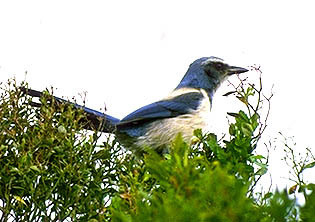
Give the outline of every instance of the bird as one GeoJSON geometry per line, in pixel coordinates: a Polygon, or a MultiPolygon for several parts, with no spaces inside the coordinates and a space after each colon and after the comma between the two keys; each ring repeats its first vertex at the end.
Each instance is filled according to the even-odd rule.
{"type": "MultiPolygon", "coordinates": [[[[209,121],[211,114],[212,101],[215,93],[221,84],[231,75],[243,73],[249,71],[248,69],[236,66],[231,66],[222,59],[214,56],[200,58],[191,63],[187,71],[182,79],[175,89],[167,96],[158,101],[145,106],[138,109],[121,119],[116,118],[107,114],[67,101],[58,97],[54,97],[56,102],[61,103],[71,104],[85,112],[89,123],[84,125],[86,129],[98,129],[105,133],[111,133],[115,134],[118,141],[126,148],[134,151],[138,153],[144,152],[148,149],[153,149],[159,152],[164,152],[170,148],[170,144],[179,133],[185,142],[190,143],[194,135],[195,129],[207,129],[211,123],[209,121]]],[[[40,97],[43,92],[25,88],[22,90],[32,97],[40,97]]]]}

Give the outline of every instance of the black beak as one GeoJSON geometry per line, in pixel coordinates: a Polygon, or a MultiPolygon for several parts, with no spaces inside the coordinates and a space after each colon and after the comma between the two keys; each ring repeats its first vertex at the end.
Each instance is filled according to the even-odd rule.
{"type": "Polygon", "coordinates": [[[228,75],[238,74],[243,73],[248,71],[250,70],[241,67],[231,66],[228,68],[228,75]]]}

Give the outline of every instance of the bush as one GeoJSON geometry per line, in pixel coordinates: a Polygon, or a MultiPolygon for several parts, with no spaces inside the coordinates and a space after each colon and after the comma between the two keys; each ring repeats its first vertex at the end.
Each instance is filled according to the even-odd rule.
{"type": "MultiPolygon", "coordinates": [[[[103,148],[99,149],[96,144],[99,137],[97,133],[89,134],[81,128],[80,121],[84,116],[83,111],[61,104],[56,112],[56,107],[52,106],[53,98],[46,92],[41,99],[42,106],[38,109],[31,106],[31,99],[23,94],[14,81],[10,81],[7,88],[3,88],[3,93],[1,97],[1,109],[0,116],[2,120],[0,124],[0,188],[1,220],[5,221],[10,218],[16,221],[61,221],[68,218],[85,221],[92,219],[104,219],[109,217],[105,208],[109,201],[108,197],[117,192],[112,185],[118,183],[118,178],[115,173],[117,157],[114,143],[104,143],[103,148]]],[[[22,86],[26,86],[23,82],[22,86]]]]}
{"type": "MultiPolygon", "coordinates": [[[[1,121],[0,128],[0,221],[175,221],[296,221],[300,219],[304,221],[314,221],[315,210],[314,185],[305,183],[300,176],[304,169],[313,168],[315,160],[310,151],[307,160],[291,167],[298,167],[296,185],[287,191],[269,191],[265,193],[255,190],[258,181],[268,170],[268,157],[255,153],[265,128],[269,113],[271,96],[266,98],[262,93],[261,78],[259,88],[242,80],[228,95],[234,94],[245,106],[247,110],[236,113],[229,113],[231,120],[229,131],[230,135],[218,140],[215,134],[203,134],[200,130],[196,130],[193,144],[185,144],[180,135],[173,141],[169,154],[160,155],[152,151],[137,157],[123,148],[111,136],[104,140],[96,129],[94,132],[83,130],[82,125],[86,117],[83,111],[67,104],[56,104],[52,95],[46,91],[40,99],[41,106],[37,108],[30,97],[23,94],[19,87],[27,87],[26,82],[18,86],[13,79],[2,87],[0,110],[1,121]],[[305,206],[299,206],[294,197],[295,192],[301,192],[306,200],[305,206]],[[264,114],[261,109],[263,105],[268,108],[264,114]]],[[[286,152],[294,157],[294,152],[286,152]]]]}
{"type": "Polygon", "coordinates": [[[114,215],[114,221],[252,221],[257,221],[263,216],[253,204],[253,201],[246,197],[248,187],[248,183],[242,179],[238,179],[231,174],[232,169],[232,165],[224,166],[218,161],[209,162],[206,155],[199,154],[203,151],[196,152],[183,142],[180,136],[173,143],[171,153],[165,157],[161,157],[154,153],[151,153],[145,156],[143,167],[130,175],[126,181],[133,181],[127,186],[121,187],[122,192],[120,196],[113,199],[112,207],[114,215]]]}

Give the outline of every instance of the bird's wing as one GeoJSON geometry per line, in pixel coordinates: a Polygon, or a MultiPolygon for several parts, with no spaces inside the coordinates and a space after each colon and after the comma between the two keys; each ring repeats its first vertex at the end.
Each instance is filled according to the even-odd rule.
{"type": "Polygon", "coordinates": [[[134,124],[152,121],[152,120],[157,119],[169,118],[174,117],[185,114],[190,113],[197,109],[204,96],[201,92],[190,92],[180,95],[179,95],[170,99],[163,100],[150,104],[139,109],[135,111],[128,115],[119,122],[117,126],[125,126],[130,124],[134,124]]]}

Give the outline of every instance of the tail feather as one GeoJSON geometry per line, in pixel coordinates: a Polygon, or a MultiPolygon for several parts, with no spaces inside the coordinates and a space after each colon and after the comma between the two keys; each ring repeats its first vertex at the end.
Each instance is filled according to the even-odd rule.
{"type": "MultiPolygon", "coordinates": [[[[82,106],[54,96],[55,101],[57,104],[68,104],[73,106],[78,109],[82,109],[86,114],[87,120],[86,124],[83,125],[85,129],[91,130],[98,129],[103,132],[108,133],[112,133],[116,130],[116,125],[120,120],[116,118],[98,111],[82,106]]],[[[43,94],[43,92],[23,87],[20,87],[21,91],[30,96],[40,98],[43,94]]],[[[32,107],[39,107],[42,105],[39,103],[35,102],[31,102],[32,107]]]]}

